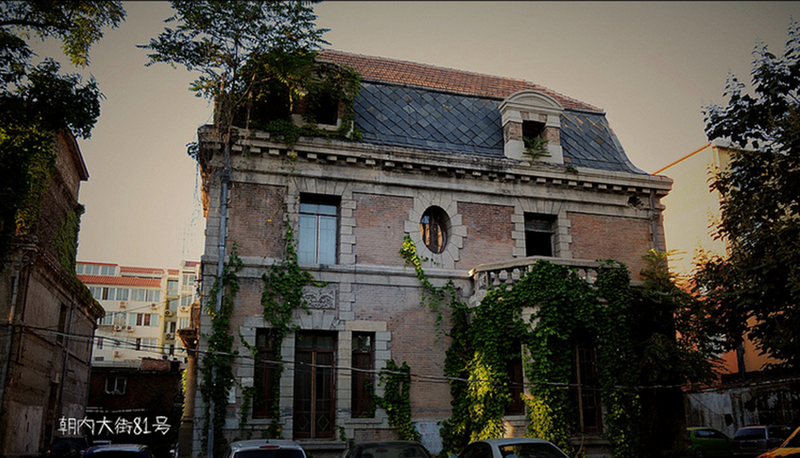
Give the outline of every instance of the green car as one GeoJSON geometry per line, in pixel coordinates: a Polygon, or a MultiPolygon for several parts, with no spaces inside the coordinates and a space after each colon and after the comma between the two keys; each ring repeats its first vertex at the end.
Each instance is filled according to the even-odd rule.
{"type": "Polygon", "coordinates": [[[709,427],[693,427],[687,429],[687,435],[689,442],[689,449],[694,458],[712,458],[716,457],[727,458],[731,457],[732,439],[720,431],[709,427]]]}

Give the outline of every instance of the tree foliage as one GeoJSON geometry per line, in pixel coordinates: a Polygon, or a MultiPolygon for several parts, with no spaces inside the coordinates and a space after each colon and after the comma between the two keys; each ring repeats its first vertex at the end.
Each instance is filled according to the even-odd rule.
{"type": "Polygon", "coordinates": [[[227,130],[232,124],[232,114],[252,93],[253,78],[243,78],[242,69],[248,61],[267,55],[299,56],[319,48],[324,42],[321,36],[328,30],[315,28],[316,16],[308,2],[293,1],[279,2],[257,1],[205,1],[173,0],[171,4],[176,13],[164,22],[176,24],[174,28],[167,28],[147,45],[139,46],[150,51],[148,65],[161,62],[173,65],[181,65],[191,71],[199,72],[200,76],[192,83],[191,88],[198,95],[214,100],[218,104],[215,111],[219,127],[227,130]]]}
{"type": "Polygon", "coordinates": [[[711,105],[705,108],[706,133],[709,139],[729,139],[735,148],[731,154],[730,167],[713,178],[712,187],[721,194],[721,216],[716,228],[716,235],[728,244],[726,256],[705,256],[699,260],[696,281],[716,307],[716,317],[725,332],[727,348],[734,348],[741,344],[744,334],[753,339],[760,350],[785,361],[782,366],[797,368],[800,363],[800,342],[795,335],[800,323],[800,195],[800,107],[797,90],[800,86],[800,28],[797,23],[791,23],[783,55],[773,55],[764,44],[756,46],[749,89],[733,75],[729,77],[724,94],[727,100],[726,106],[711,105]]]}
{"type": "Polygon", "coordinates": [[[63,130],[68,130],[79,137],[88,138],[99,114],[101,94],[95,80],[84,83],[78,75],[61,73],[59,64],[49,58],[36,62],[37,56],[28,44],[32,36],[41,39],[54,38],[63,42],[63,51],[72,63],[78,66],[88,66],[90,46],[101,38],[105,28],[117,26],[126,16],[120,1],[58,1],[0,2],[0,268],[5,264],[16,232],[20,229],[32,231],[43,191],[39,192],[54,163],[52,148],[54,135],[63,130]]]}

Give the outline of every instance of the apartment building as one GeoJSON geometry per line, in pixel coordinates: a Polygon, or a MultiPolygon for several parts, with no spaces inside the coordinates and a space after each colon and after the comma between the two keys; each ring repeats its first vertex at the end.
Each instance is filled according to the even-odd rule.
{"type": "Polygon", "coordinates": [[[190,327],[191,305],[197,300],[196,283],[199,272],[199,262],[185,261],[176,269],[125,266],[113,263],[107,263],[79,261],[76,266],[77,277],[87,285],[93,296],[105,309],[105,316],[99,320],[94,342],[92,361],[92,366],[138,366],[143,358],[158,358],[186,362],[187,355],[177,336],[177,330],[190,327]]]}

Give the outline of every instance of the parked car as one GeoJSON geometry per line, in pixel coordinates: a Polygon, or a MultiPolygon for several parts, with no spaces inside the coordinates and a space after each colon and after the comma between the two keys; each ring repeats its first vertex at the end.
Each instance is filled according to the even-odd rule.
{"type": "Polygon", "coordinates": [[[797,428],[794,432],[780,447],[759,456],[759,458],[792,457],[800,457],[800,428],[797,428]]]}
{"type": "Polygon", "coordinates": [[[293,441],[273,439],[260,439],[256,440],[247,440],[232,442],[228,447],[225,458],[307,458],[305,452],[299,444],[293,441]]]}
{"type": "Polygon", "coordinates": [[[414,441],[378,441],[376,442],[365,442],[354,445],[345,455],[345,458],[432,458],[427,450],[421,443],[414,441]]]}
{"type": "Polygon", "coordinates": [[[739,458],[752,458],[778,447],[786,440],[791,433],[791,429],[787,426],[783,425],[763,425],[761,426],[750,426],[741,428],[735,433],[732,443],[732,452],[734,457],[739,458]]]}
{"type": "Polygon", "coordinates": [[[90,447],[84,454],[84,458],[154,458],[154,454],[147,445],[135,444],[104,444],[90,447]]]}
{"type": "Polygon", "coordinates": [[[56,437],[48,448],[45,456],[48,458],[77,458],[83,455],[85,451],[89,448],[89,443],[87,438],[83,436],[66,436],[62,437],[56,437]]]}
{"type": "Polygon", "coordinates": [[[526,438],[507,438],[503,439],[490,439],[482,440],[470,443],[458,456],[458,458],[569,458],[566,454],[556,446],[550,442],[542,439],[526,438]]]}
{"type": "Polygon", "coordinates": [[[707,458],[722,457],[727,458],[731,456],[732,444],[732,439],[720,431],[709,427],[691,427],[687,429],[687,435],[689,442],[689,449],[693,457],[698,458],[707,458]]]}

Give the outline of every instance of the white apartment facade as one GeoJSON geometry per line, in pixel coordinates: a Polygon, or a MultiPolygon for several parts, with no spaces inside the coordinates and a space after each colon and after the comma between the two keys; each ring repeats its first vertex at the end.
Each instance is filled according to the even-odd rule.
{"type": "Polygon", "coordinates": [[[178,269],[121,266],[120,264],[78,261],[76,267],[77,276],[90,290],[93,296],[105,310],[105,316],[99,320],[94,339],[92,358],[92,366],[138,366],[143,358],[166,359],[185,363],[187,354],[176,334],[179,329],[190,327],[191,305],[197,300],[196,283],[199,273],[199,262],[184,261],[178,269]]]}

